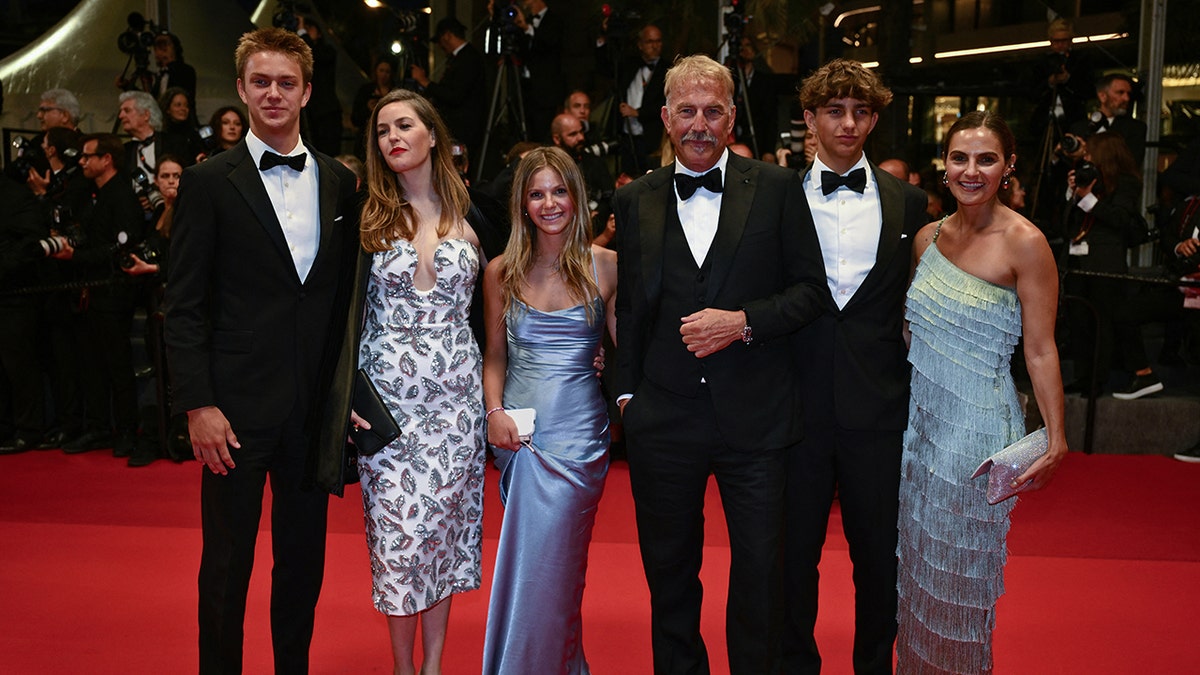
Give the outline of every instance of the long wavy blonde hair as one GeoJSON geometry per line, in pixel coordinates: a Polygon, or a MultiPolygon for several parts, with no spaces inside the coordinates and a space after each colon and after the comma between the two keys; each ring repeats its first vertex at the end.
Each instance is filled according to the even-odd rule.
{"type": "Polygon", "coordinates": [[[542,169],[550,169],[559,174],[565,184],[575,212],[566,229],[566,242],[558,256],[558,268],[570,295],[584,304],[589,324],[594,324],[598,317],[591,301],[601,294],[593,273],[590,230],[591,226],[585,183],[576,162],[562,150],[556,147],[542,147],[531,151],[521,160],[514,173],[510,203],[512,230],[505,250],[501,281],[505,313],[510,309],[514,298],[526,302],[523,292],[529,272],[535,264],[538,230],[525,209],[525,199],[532,177],[542,169]]]}
{"type": "Polygon", "coordinates": [[[365,133],[368,195],[363,206],[360,221],[360,241],[366,252],[388,251],[397,239],[412,240],[416,233],[416,216],[401,187],[398,178],[385,161],[376,136],[379,112],[387,105],[398,102],[409,103],[419,120],[432,132],[435,143],[431,150],[432,182],[442,206],[437,231],[438,237],[443,238],[465,217],[470,207],[470,199],[466,188],[453,165],[451,150],[451,136],[444,123],[430,102],[419,94],[403,89],[395,89],[380,99],[373,111],[365,133]]]}

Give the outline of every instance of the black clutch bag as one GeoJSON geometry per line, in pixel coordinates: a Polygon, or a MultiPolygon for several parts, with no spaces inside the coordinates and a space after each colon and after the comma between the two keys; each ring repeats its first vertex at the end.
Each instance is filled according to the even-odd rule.
{"type": "Polygon", "coordinates": [[[356,374],[352,405],[353,411],[371,425],[370,430],[356,425],[351,425],[349,434],[360,455],[367,456],[374,454],[400,436],[400,430],[395,420],[365,371],[360,368],[356,374]]]}

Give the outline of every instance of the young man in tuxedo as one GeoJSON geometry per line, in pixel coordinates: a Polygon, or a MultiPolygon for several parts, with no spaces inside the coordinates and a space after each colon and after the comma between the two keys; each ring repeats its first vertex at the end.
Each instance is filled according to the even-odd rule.
{"type": "Polygon", "coordinates": [[[194,454],[205,466],[201,489],[203,548],[199,577],[200,673],[241,673],[244,613],[265,482],[271,480],[273,558],[271,620],[276,673],[307,673],[314,612],[323,576],[327,493],[304,488],[311,424],[327,390],[327,371],[349,312],[344,292],[350,285],[358,238],[354,175],[340,163],[302,144],[299,117],[311,94],[312,60],[310,48],[294,33],[270,27],[243,35],[236,50],[237,90],[249,113],[250,131],[241,144],[183,172],[173,230],[165,331],[176,412],[186,412],[194,454]]]}
{"type": "Polygon", "coordinates": [[[782,604],[780,594],[785,456],[801,436],[799,399],[790,335],[821,312],[819,278],[805,278],[804,271],[820,263],[813,233],[797,223],[797,212],[807,210],[796,172],[730,154],[726,146],[734,122],[733,82],[728,69],[704,55],[679,60],[666,75],[666,104],[660,111],[676,153],[675,164],[655,170],[617,191],[613,201],[619,242],[618,350],[614,377],[625,429],[640,548],[651,597],[652,641],[655,673],[709,673],[707,654],[699,631],[702,591],[699,576],[702,554],[705,491],[710,474],[717,479],[730,535],[731,563],[726,622],[731,673],[774,673],[778,656],[782,604]]]}
{"type": "Polygon", "coordinates": [[[799,95],[807,127],[815,131],[819,142],[815,160],[802,181],[808,207],[800,213],[811,216],[820,245],[819,267],[811,272],[825,279],[821,295],[824,313],[795,336],[804,411],[804,439],[788,457],[787,487],[786,614],[783,673],[819,673],[821,660],[813,634],[817,611],[818,567],[835,490],[854,568],[855,597],[855,673],[890,673],[896,628],[896,559],[898,498],[902,436],[907,424],[909,375],[903,331],[904,300],[912,262],[911,247],[916,232],[925,222],[925,193],[880,169],[864,157],[863,146],[892,95],[873,72],[854,61],[838,59],[825,65],[804,81],[799,95]]]}

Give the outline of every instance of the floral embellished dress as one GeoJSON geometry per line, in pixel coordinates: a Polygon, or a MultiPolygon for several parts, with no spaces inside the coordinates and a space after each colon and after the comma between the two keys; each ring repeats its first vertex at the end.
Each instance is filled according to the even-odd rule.
{"type": "Polygon", "coordinates": [[[408,240],[399,240],[391,250],[373,254],[359,360],[401,428],[400,438],[372,456],[358,458],[373,583],[373,601],[377,610],[388,615],[411,615],[424,611],[454,593],[478,589],[481,583],[483,486],[486,455],[481,377],[481,354],[468,323],[472,294],[480,268],[479,251],[464,239],[446,239],[435,248],[436,284],[424,291],[414,285],[418,253],[408,240]]]}

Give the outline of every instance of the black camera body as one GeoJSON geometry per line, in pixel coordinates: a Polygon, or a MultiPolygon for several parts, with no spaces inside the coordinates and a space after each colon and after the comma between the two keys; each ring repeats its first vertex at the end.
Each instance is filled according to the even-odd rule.
{"type": "Polygon", "coordinates": [[[1082,187],[1089,185],[1100,178],[1100,173],[1097,167],[1089,161],[1081,160],[1075,165],[1075,186],[1082,187]]]}
{"type": "Polygon", "coordinates": [[[136,167],[133,172],[132,175],[135,186],[135,194],[140,198],[145,198],[151,207],[150,211],[155,211],[163,205],[165,201],[162,195],[149,177],[141,167],[136,167]]]}
{"type": "Polygon", "coordinates": [[[12,146],[15,151],[15,157],[13,163],[17,175],[23,178],[28,175],[31,170],[37,170],[41,174],[48,163],[41,147],[24,137],[16,136],[12,142],[12,146]]]}

